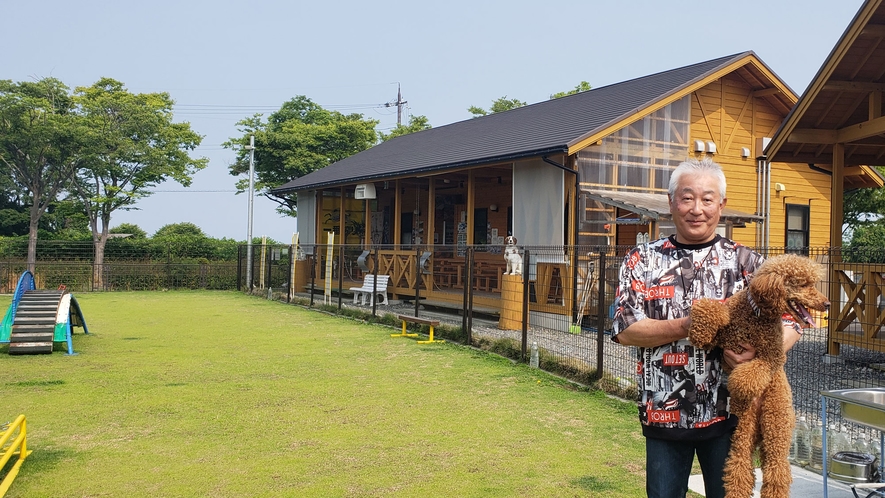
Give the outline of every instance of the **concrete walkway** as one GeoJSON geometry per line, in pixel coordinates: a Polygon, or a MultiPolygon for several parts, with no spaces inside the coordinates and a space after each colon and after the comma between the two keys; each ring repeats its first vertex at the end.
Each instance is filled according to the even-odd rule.
{"type": "MultiPolygon", "coordinates": [[[[799,498],[823,497],[823,479],[821,475],[797,466],[792,466],[793,482],[791,488],[791,496],[799,498]]],[[[855,498],[848,484],[828,478],[828,498],[855,498]]],[[[689,484],[689,489],[701,495],[705,495],[702,476],[698,474],[690,477],[689,484]]],[[[756,490],[754,494],[754,498],[758,497],[762,478],[761,470],[756,468],[756,490]]],[[[858,490],[858,496],[866,497],[870,491],[858,490]]]]}

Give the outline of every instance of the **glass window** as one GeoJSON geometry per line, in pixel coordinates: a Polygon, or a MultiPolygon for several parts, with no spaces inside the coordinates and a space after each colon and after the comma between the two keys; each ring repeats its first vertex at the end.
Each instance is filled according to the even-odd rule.
{"type": "Polygon", "coordinates": [[[810,208],[806,205],[802,205],[786,204],[786,231],[785,240],[786,252],[808,255],[809,237],[809,220],[810,208]]]}
{"type": "MultiPolygon", "coordinates": [[[[602,140],[600,144],[588,147],[578,152],[577,157],[582,189],[617,189],[638,192],[666,193],[668,186],[670,174],[677,165],[689,157],[689,137],[691,106],[690,95],[679,100],[616,131],[602,140]]],[[[601,240],[611,241],[614,225],[607,229],[602,228],[607,224],[611,224],[615,217],[615,208],[599,205],[585,198],[583,203],[584,213],[578,237],[579,244],[598,244],[601,240]]]]}

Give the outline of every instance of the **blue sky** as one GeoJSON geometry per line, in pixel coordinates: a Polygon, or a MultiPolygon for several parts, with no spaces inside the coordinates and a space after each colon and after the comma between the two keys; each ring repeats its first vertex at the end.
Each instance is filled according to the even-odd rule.
{"type": "MultiPolygon", "coordinates": [[[[571,89],[583,80],[597,87],[752,49],[796,92],[802,93],[860,7],[861,0],[626,1],[622,2],[588,0],[419,2],[413,1],[227,1],[155,0],[151,2],[0,0],[5,22],[0,34],[0,79],[24,81],[53,75],[72,87],[90,85],[103,76],[120,80],[133,92],[169,92],[176,102],[175,121],[186,121],[205,138],[196,155],[209,158],[209,167],[197,174],[188,190],[171,181],[157,188],[158,192],[138,204],[139,210],[115,213],[111,225],[134,222],[151,234],[166,223],[193,222],[211,236],[246,240],[248,198],[233,193],[236,179],[227,172],[234,154],[220,144],[237,133],[235,122],[256,112],[271,113],[292,96],[305,95],[326,108],[380,120],[382,130],[396,125],[396,109],[382,104],[394,101],[400,83],[408,114],[425,115],[433,126],[470,119],[469,105],[485,107],[502,95],[531,103],[547,99],[551,93],[571,89]]],[[[288,242],[295,228],[294,219],[278,217],[271,201],[255,197],[253,234],[288,242]]]]}

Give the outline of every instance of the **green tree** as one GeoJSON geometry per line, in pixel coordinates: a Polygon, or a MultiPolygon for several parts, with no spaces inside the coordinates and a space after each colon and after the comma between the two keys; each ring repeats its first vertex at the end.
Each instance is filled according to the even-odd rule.
{"type": "Polygon", "coordinates": [[[851,239],[844,249],[843,254],[845,261],[852,262],[877,263],[885,263],[885,220],[880,220],[857,227],[852,233],[851,239]]]}
{"type": "Polygon", "coordinates": [[[526,103],[517,99],[508,99],[506,95],[500,98],[499,98],[494,101],[488,111],[477,106],[469,106],[468,111],[476,117],[487,116],[485,115],[506,111],[527,105],[526,103]]]}
{"type": "Polygon", "coordinates": [[[882,216],[885,215],[885,189],[877,188],[865,188],[848,191],[844,194],[843,212],[843,235],[851,236],[857,229],[867,225],[877,223],[882,216]]]}
{"type": "MultiPolygon", "coordinates": [[[[376,143],[377,138],[375,130],[378,121],[364,118],[361,114],[344,114],[324,109],[305,96],[297,96],[283,104],[279,110],[269,115],[266,122],[260,113],[237,123],[241,136],[231,138],[222,146],[236,151],[236,159],[229,169],[231,176],[248,175],[250,158],[250,136],[254,136],[255,191],[279,204],[277,211],[288,216],[296,216],[296,199],[294,195],[279,197],[269,194],[269,190],[367,149],[376,143]]],[[[239,193],[248,190],[248,178],[242,178],[235,184],[239,193]]]]}
{"type": "Polygon", "coordinates": [[[132,94],[120,82],[109,78],[102,78],[90,87],[76,88],[75,101],[85,121],[87,130],[83,164],[72,185],[71,192],[83,203],[89,222],[95,249],[95,283],[103,285],[102,273],[104,250],[108,237],[112,213],[117,210],[134,210],[137,202],[151,193],[150,189],[170,179],[186,187],[190,185],[193,175],[207,166],[208,158],[194,159],[189,154],[202,142],[202,137],[193,131],[188,123],[173,123],[173,101],[168,93],[132,94]]]}
{"type": "Polygon", "coordinates": [[[581,81],[574,89],[567,91],[560,92],[556,93],[550,95],[550,99],[555,99],[579,93],[586,91],[591,90],[591,85],[586,81],[581,81]]]}
{"type": "Polygon", "coordinates": [[[157,230],[153,236],[156,239],[162,238],[188,236],[189,237],[206,237],[205,233],[196,225],[190,222],[180,222],[182,223],[167,224],[157,230]]]}
{"type": "Polygon", "coordinates": [[[28,242],[27,265],[30,271],[34,272],[39,223],[48,208],[69,185],[71,179],[80,165],[80,154],[81,120],[74,110],[69,88],[55,78],[45,78],[37,81],[14,83],[8,80],[0,80],[0,174],[10,178],[14,187],[24,204],[28,206],[28,242]]]}
{"type": "Polygon", "coordinates": [[[398,124],[389,134],[379,133],[380,140],[383,142],[395,137],[429,129],[432,128],[427,117],[422,115],[423,116],[410,116],[408,125],[404,125],[398,124]]]}

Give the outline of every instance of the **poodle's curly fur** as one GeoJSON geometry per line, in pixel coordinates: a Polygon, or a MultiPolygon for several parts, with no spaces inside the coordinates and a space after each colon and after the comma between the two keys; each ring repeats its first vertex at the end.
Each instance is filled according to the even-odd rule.
{"type": "Polygon", "coordinates": [[[694,345],[708,350],[716,346],[741,352],[743,344],[753,345],[756,352],[754,359],[736,366],[729,376],[730,410],[740,420],[732,438],[732,446],[725,468],[726,498],[746,498],[752,495],[755,479],[752,459],[755,448],[759,446],[763,473],[762,498],[781,498],[789,496],[792,479],[788,457],[795,420],[790,387],[784,369],[786,355],[783,346],[782,314],[789,312],[800,325],[816,325],[807,310],[827,311],[829,299],[815,288],[822,278],[822,267],[808,258],[795,255],[780,255],[767,260],[753,275],[748,286],[723,303],[707,299],[695,303],[692,309],[689,338],[694,345]],[[753,403],[758,397],[762,402],[753,403]]]}

